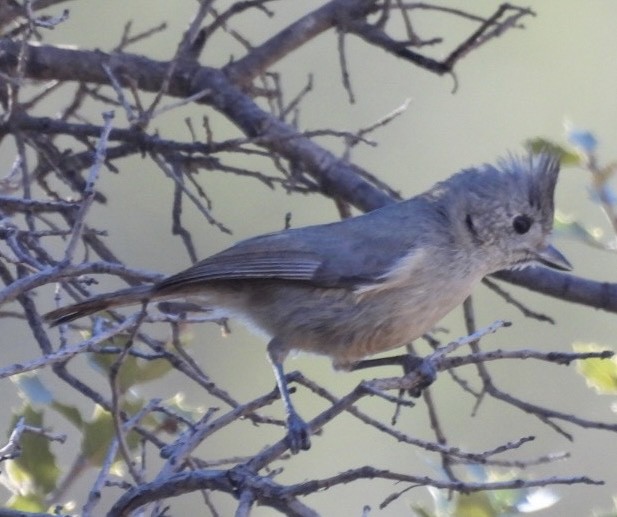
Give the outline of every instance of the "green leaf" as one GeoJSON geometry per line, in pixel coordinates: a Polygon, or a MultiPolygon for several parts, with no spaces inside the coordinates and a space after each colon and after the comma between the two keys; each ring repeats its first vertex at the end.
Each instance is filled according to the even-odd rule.
{"type": "Polygon", "coordinates": [[[6,507],[23,512],[44,512],[47,508],[42,498],[38,495],[31,493],[27,494],[17,494],[12,496],[7,503],[6,507]]]}
{"type": "Polygon", "coordinates": [[[173,369],[171,363],[165,359],[156,359],[147,361],[142,359],[140,359],[138,363],[137,379],[139,383],[143,383],[159,379],[173,369]]]}
{"type": "MultiPolygon", "coordinates": [[[[165,359],[154,359],[150,360],[136,357],[132,355],[128,355],[123,359],[117,374],[117,379],[118,387],[121,393],[125,393],[133,386],[154,380],[158,380],[172,369],[172,365],[165,359]]],[[[118,358],[118,354],[104,353],[101,352],[88,354],[89,362],[99,371],[107,376],[112,368],[115,364],[118,358]]],[[[128,344],[128,336],[122,335],[115,336],[107,342],[109,346],[120,348],[125,348],[128,344]]]]}
{"type": "MultiPolygon", "coordinates": [[[[60,472],[50,448],[50,441],[43,436],[25,431],[21,438],[21,453],[19,457],[6,462],[6,471],[12,483],[19,487],[19,491],[23,495],[32,494],[37,497],[49,493],[56,488],[57,483],[60,472]]],[[[11,428],[13,428],[19,418],[23,417],[26,424],[35,427],[44,427],[44,412],[35,410],[31,405],[26,403],[14,416],[11,428]]]]}
{"type": "Polygon", "coordinates": [[[583,157],[578,152],[569,149],[557,143],[541,137],[537,137],[527,140],[524,144],[525,148],[530,152],[538,154],[537,153],[547,152],[555,155],[559,157],[561,166],[579,166],[584,164],[583,157]]]}
{"type": "Polygon", "coordinates": [[[83,429],[82,449],[81,452],[90,465],[101,465],[104,459],[111,441],[114,437],[115,433],[111,413],[96,405],[92,420],[84,424],[83,429]]]}
{"type": "Polygon", "coordinates": [[[458,517],[497,517],[499,514],[494,510],[493,503],[486,492],[476,492],[468,495],[460,494],[456,499],[456,503],[452,515],[456,515],[458,517]]]}
{"type": "MultiPolygon", "coordinates": [[[[577,361],[577,369],[585,378],[587,385],[595,389],[598,393],[605,394],[613,394],[617,393],[617,360],[614,356],[607,359],[594,358],[577,361]]],[[[574,343],[572,346],[575,351],[580,353],[589,352],[598,352],[608,349],[593,343],[574,343]]]]}
{"type": "MultiPolygon", "coordinates": [[[[83,429],[82,453],[91,466],[101,466],[111,442],[115,437],[115,429],[111,413],[96,405],[92,420],[84,424],[83,429]]],[[[131,416],[143,407],[143,401],[140,399],[132,402],[124,401],[121,405],[121,409],[131,416]]],[[[139,435],[134,432],[130,432],[126,438],[127,444],[130,450],[134,450],[139,443],[139,435]]]]}
{"type": "Polygon", "coordinates": [[[56,401],[51,404],[51,407],[63,416],[75,426],[76,428],[81,430],[83,428],[84,420],[81,414],[77,408],[73,406],[56,401]]]}
{"type": "MultiPolygon", "coordinates": [[[[117,374],[117,379],[118,387],[121,393],[125,393],[132,387],[136,385],[159,379],[172,369],[171,364],[165,359],[159,359],[147,360],[128,355],[124,358],[117,374]]],[[[112,366],[117,361],[117,356],[112,354],[97,353],[90,354],[90,361],[95,364],[98,369],[108,374],[112,366]]]]}

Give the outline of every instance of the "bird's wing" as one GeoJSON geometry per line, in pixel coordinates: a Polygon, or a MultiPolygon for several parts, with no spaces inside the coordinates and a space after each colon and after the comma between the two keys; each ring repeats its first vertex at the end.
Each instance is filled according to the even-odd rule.
{"type": "Polygon", "coordinates": [[[258,243],[252,242],[245,244],[244,241],[235,246],[201,261],[181,272],[165,279],[157,286],[162,289],[169,287],[209,281],[268,278],[276,278],[305,281],[313,278],[322,261],[319,256],[306,250],[280,249],[273,247],[264,250],[258,243]]]}
{"type": "Polygon", "coordinates": [[[223,280],[262,279],[272,278],[306,282],[325,287],[353,287],[379,282],[403,258],[413,252],[416,239],[413,232],[400,226],[403,221],[392,220],[400,211],[392,211],[390,206],[375,212],[336,223],[286,230],[245,240],[221,252],[199,262],[187,269],[164,280],[156,286],[157,291],[175,290],[180,287],[197,287],[204,282],[223,280]]]}

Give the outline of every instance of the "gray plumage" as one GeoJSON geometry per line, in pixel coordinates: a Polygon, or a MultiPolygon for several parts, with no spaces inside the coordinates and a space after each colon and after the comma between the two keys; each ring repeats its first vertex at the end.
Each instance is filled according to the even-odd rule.
{"type": "Polygon", "coordinates": [[[474,285],[486,275],[504,268],[519,267],[538,262],[559,269],[570,269],[567,260],[547,242],[552,229],[554,209],[553,196],[559,168],[558,159],[547,154],[505,158],[496,166],[487,165],[462,171],[420,195],[361,216],[334,223],[281,231],[245,240],[151,286],[141,286],[99,296],[49,313],[45,318],[57,325],[100,310],[141,302],[198,296],[207,306],[219,308],[226,315],[240,319],[271,339],[268,350],[289,413],[291,449],[308,448],[308,437],[295,435],[306,433],[285,392],[282,363],[290,350],[301,350],[330,356],[336,368],[348,368],[367,356],[401,346],[422,335],[469,295],[474,285]]]}

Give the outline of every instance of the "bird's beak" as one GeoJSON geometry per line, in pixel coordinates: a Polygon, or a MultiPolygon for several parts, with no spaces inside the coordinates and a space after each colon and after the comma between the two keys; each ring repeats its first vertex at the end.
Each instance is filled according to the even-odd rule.
{"type": "Polygon", "coordinates": [[[551,245],[548,245],[536,253],[536,260],[547,267],[563,271],[569,271],[573,269],[571,265],[564,255],[551,245]]]}

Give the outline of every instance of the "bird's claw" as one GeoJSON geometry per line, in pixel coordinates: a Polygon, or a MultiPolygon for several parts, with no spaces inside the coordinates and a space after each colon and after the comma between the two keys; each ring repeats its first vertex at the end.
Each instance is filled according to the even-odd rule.
{"type": "Polygon", "coordinates": [[[289,415],[287,421],[287,427],[288,433],[286,438],[290,449],[293,454],[297,454],[301,450],[309,450],[311,445],[310,438],[310,428],[298,414],[294,412],[289,415]]]}
{"type": "Polygon", "coordinates": [[[434,364],[430,359],[413,356],[409,356],[410,358],[408,363],[404,367],[405,375],[412,373],[419,377],[419,383],[414,387],[408,391],[411,396],[416,398],[420,396],[423,390],[429,387],[436,379],[437,375],[437,371],[434,364]]]}

